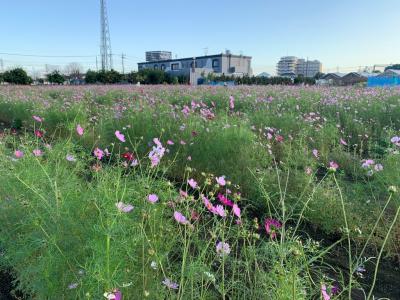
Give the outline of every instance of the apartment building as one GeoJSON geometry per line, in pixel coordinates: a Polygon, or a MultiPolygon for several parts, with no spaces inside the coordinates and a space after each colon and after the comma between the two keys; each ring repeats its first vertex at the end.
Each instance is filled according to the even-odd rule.
{"type": "Polygon", "coordinates": [[[314,77],[317,73],[322,71],[322,65],[320,61],[316,60],[307,60],[298,58],[294,56],[286,56],[281,58],[277,65],[277,72],[278,76],[288,77],[292,77],[292,78],[296,77],[300,75],[306,77],[314,77]]]}
{"type": "Polygon", "coordinates": [[[177,75],[188,75],[191,73],[204,73],[202,74],[215,73],[218,75],[230,75],[239,76],[252,75],[251,62],[252,57],[241,55],[234,55],[228,51],[225,53],[194,57],[175,59],[169,59],[155,60],[138,63],[138,70],[147,69],[162,70],[177,75]]]}

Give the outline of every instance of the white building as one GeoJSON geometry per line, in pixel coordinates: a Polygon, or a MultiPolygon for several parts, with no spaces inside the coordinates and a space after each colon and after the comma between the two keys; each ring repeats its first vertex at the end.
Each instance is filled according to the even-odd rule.
{"type": "Polygon", "coordinates": [[[316,60],[309,61],[311,60],[300,59],[294,56],[286,56],[281,58],[277,65],[277,72],[278,76],[289,77],[295,77],[301,75],[305,77],[314,77],[317,73],[322,71],[322,65],[320,61],[316,60]]]}
{"type": "Polygon", "coordinates": [[[292,77],[296,76],[297,57],[293,56],[286,56],[281,58],[277,65],[277,72],[278,76],[287,76],[292,77]]]}

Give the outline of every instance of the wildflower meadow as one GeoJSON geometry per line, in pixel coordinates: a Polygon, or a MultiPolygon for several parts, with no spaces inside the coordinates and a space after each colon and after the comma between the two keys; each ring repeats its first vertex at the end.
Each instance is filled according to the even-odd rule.
{"type": "Polygon", "coordinates": [[[144,86],[115,86],[37,87],[0,86],[0,269],[11,281],[10,295],[16,299],[322,299],[400,299],[400,221],[400,88],[371,89],[355,87],[248,86],[226,87],[144,86]]]}

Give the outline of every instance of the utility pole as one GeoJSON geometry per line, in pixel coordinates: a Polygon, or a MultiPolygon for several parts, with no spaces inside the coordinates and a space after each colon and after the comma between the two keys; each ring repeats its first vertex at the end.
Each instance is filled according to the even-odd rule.
{"type": "Polygon", "coordinates": [[[126,73],[125,72],[124,60],[126,56],[125,55],[123,52],[121,55],[122,70],[122,74],[126,73]]]}
{"type": "Polygon", "coordinates": [[[4,70],[4,65],[3,60],[4,59],[0,58],[0,71],[3,72],[4,70]]]}
{"type": "Polygon", "coordinates": [[[98,73],[98,59],[96,54],[96,70],[98,73]]]}

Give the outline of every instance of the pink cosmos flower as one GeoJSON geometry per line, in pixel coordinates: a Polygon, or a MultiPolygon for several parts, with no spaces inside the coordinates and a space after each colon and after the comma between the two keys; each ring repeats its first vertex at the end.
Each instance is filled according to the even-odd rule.
{"type": "Polygon", "coordinates": [[[174,217],[177,222],[181,224],[185,225],[189,223],[185,216],[181,213],[177,211],[174,212],[174,217]]]}
{"type": "Polygon", "coordinates": [[[219,176],[221,177],[217,177],[216,180],[217,184],[221,186],[225,186],[226,184],[226,182],[224,176],[219,176]]]}
{"type": "Polygon", "coordinates": [[[221,256],[229,255],[231,251],[229,244],[224,242],[219,241],[216,246],[216,252],[221,256]]]}
{"type": "Polygon", "coordinates": [[[229,105],[230,109],[232,109],[233,110],[235,106],[234,102],[235,100],[233,96],[231,95],[229,98],[229,105]]]}
{"type": "Polygon", "coordinates": [[[41,117],[37,116],[36,117],[34,114],[33,119],[38,122],[42,122],[43,120],[41,117]]]}
{"type": "Polygon", "coordinates": [[[154,203],[158,201],[159,199],[157,195],[155,194],[151,194],[149,195],[148,196],[148,201],[152,203],[154,203]]]}
{"type": "Polygon", "coordinates": [[[233,206],[233,202],[230,200],[224,195],[220,193],[217,196],[218,199],[223,205],[232,207],[233,206]]]}
{"type": "Polygon", "coordinates": [[[153,167],[157,166],[160,162],[161,158],[164,156],[166,149],[164,148],[159,140],[159,139],[156,138],[152,140],[156,145],[155,147],[154,145],[152,151],[149,152],[149,158],[151,161],[151,167],[153,167]]]}
{"type": "Polygon", "coordinates": [[[362,164],[362,168],[365,168],[366,169],[375,164],[374,160],[370,159],[366,159],[368,160],[364,160],[364,162],[362,164]]]}
{"type": "Polygon", "coordinates": [[[104,297],[109,300],[122,300],[122,293],[117,289],[113,290],[113,291],[109,293],[109,292],[104,293],[104,297]]]}
{"type": "Polygon", "coordinates": [[[400,138],[399,136],[395,136],[391,138],[391,142],[395,144],[396,146],[400,146],[400,138]]]}
{"type": "Polygon", "coordinates": [[[213,214],[216,214],[224,218],[226,215],[226,213],[224,207],[221,205],[216,205],[214,208],[213,212],[215,213],[213,214]]]}
{"type": "Polygon", "coordinates": [[[203,202],[206,207],[210,212],[214,212],[214,207],[211,202],[210,202],[208,198],[206,198],[203,194],[202,196],[203,202]]]}
{"type": "Polygon", "coordinates": [[[343,145],[347,146],[347,142],[345,141],[341,138],[340,139],[340,143],[343,145]]]}
{"type": "Polygon", "coordinates": [[[14,154],[17,159],[18,157],[18,159],[23,157],[24,155],[24,153],[23,152],[19,150],[15,150],[14,154]]]}
{"type": "Polygon", "coordinates": [[[66,159],[67,161],[71,162],[75,162],[76,160],[74,156],[70,154],[67,154],[66,159]]]}
{"type": "Polygon", "coordinates": [[[165,278],[162,282],[164,285],[170,289],[178,289],[179,287],[180,286],[176,283],[172,281],[168,278],[165,278]]]}
{"type": "Polygon", "coordinates": [[[276,230],[282,227],[282,225],[278,220],[270,218],[267,218],[264,224],[266,232],[272,237],[270,238],[275,238],[276,236],[276,230]]]}
{"type": "Polygon", "coordinates": [[[237,204],[233,204],[233,207],[232,207],[234,215],[235,215],[239,218],[241,218],[241,210],[237,204]]]}
{"type": "Polygon", "coordinates": [[[312,168],[310,167],[306,167],[305,172],[307,175],[311,175],[312,173],[312,168]]]}
{"type": "Polygon", "coordinates": [[[34,156],[38,157],[43,155],[43,152],[39,149],[34,149],[33,152],[34,156]]]}
{"type": "Polygon", "coordinates": [[[186,145],[186,142],[182,140],[180,142],[181,145],[186,145]]]}
{"type": "Polygon", "coordinates": [[[77,133],[80,137],[81,136],[84,134],[84,130],[79,123],[76,128],[77,133]]]}
{"type": "Polygon", "coordinates": [[[100,160],[102,159],[104,155],[104,151],[99,148],[96,148],[93,153],[94,153],[94,155],[98,158],[96,159],[100,160]]]}
{"type": "Polygon", "coordinates": [[[319,157],[319,153],[317,149],[313,149],[312,152],[312,153],[316,159],[317,158],[319,157]]]}
{"type": "Polygon", "coordinates": [[[321,287],[321,292],[324,300],[330,300],[331,298],[327,292],[327,289],[325,284],[324,283],[321,287]]]}
{"type": "Polygon", "coordinates": [[[330,161],[329,166],[329,170],[334,171],[336,171],[339,167],[339,166],[336,162],[332,161],[330,161]]]}
{"type": "Polygon", "coordinates": [[[383,170],[383,165],[381,164],[376,164],[374,167],[375,171],[379,172],[383,170]]]}
{"type": "Polygon", "coordinates": [[[115,135],[119,141],[120,140],[121,142],[125,142],[125,136],[117,130],[116,132],[115,130],[115,135]]]}
{"type": "Polygon", "coordinates": [[[167,140],[167,144],[170,145],[174,145],[174,142],[171,140],[167,140]]]}
{"type": "Polygon", "coordinates": [[[68,285],[68,289],[76,289],[78,287],[78,283],[72,283],[68,285]]]}
{"type": "Polygon", "coordinates": [[[133,210],[134,207],[130,204],[126,204],[122,202],[119,202],[115,204],[117,208],[120,212],[127,213],[128,213],[133,210]]]}
{"type": "Polygon", "coordinates": [[[196,189],[197,185],[198,186],[196,181],[192,178],[188,180],[187,183],[194,189],[196,189]]]}
{"type": "Polygon", "coordinates": [[[182,190],[180,190],[179,193],[181,197],[186,198],[188,197],[188,193],[182,190]]]}

